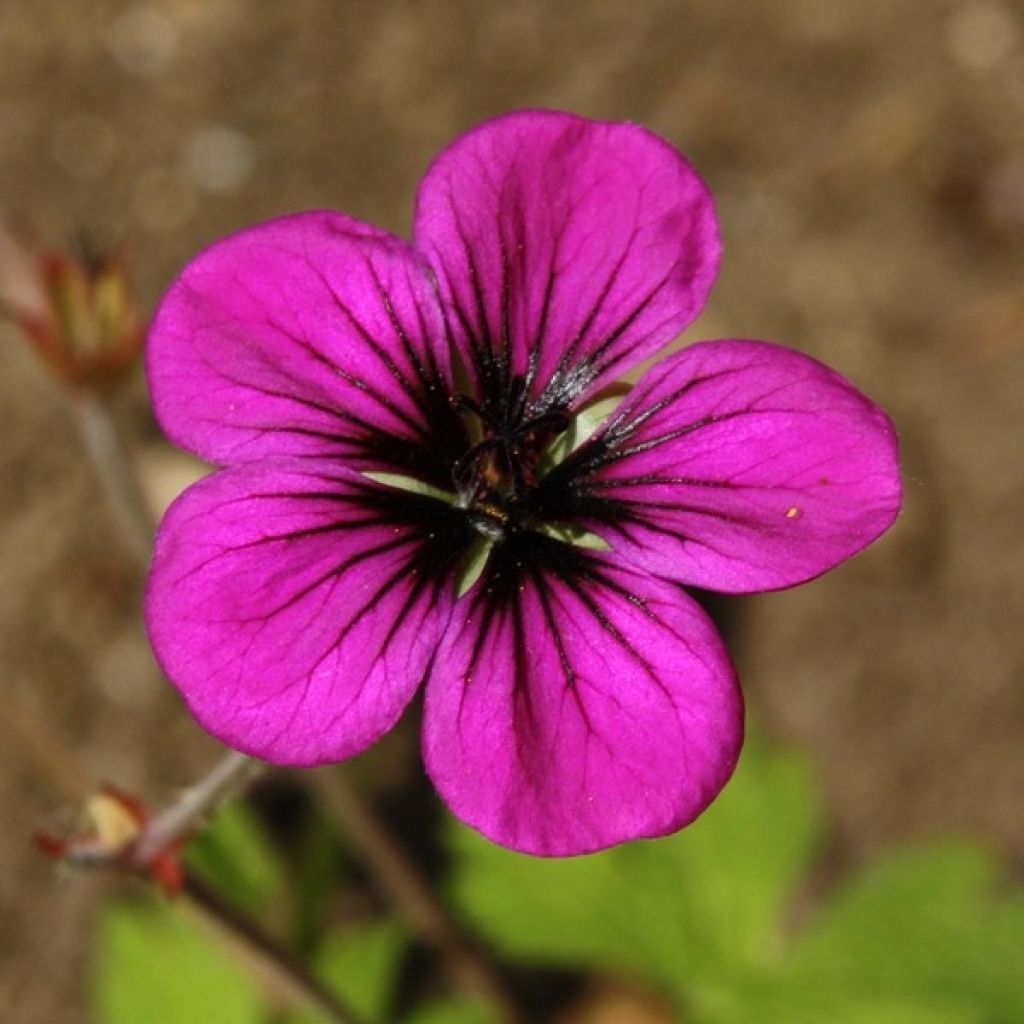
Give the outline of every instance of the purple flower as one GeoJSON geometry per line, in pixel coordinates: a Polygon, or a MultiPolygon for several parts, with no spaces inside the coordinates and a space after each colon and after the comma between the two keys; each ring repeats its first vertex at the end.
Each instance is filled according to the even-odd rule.
{"type": "Polygon", "coordinates": [[[892,522],[901,503],[894,430],[883,412],[838,375],[805,356],[763,342],[730,340],[691,345],[652,367],[614,408],[608,386],[673,340],[699,314],[718,270],[720,243],[710,195],[689,164],[665,142],[636,125],[591,122],[568,114],[526,111],[491,120],[456,141],[433,162],[419,188],[413,244],[334,212],[305,213],[262,224],[213,245],[188,266],[163,300],[148,346],[149,378],[158,419],[173,442],[223,468],[185,492],[161,525],[146,603],[149,629],[159,660],[203,726],[231,746],[278,764],[308,765],[342,760],[363,750],[393,726],[420,685],[425,683],[424,754],[428,773],[454,813],[502,845],[539,854],[575,854],[676,830],[694,819],[720,791],[734,768],[742,740],[742,703],[733,668],[715,630],[685,585],[736,593],[788,587],[821,574],[875,540],[892,522]]]}

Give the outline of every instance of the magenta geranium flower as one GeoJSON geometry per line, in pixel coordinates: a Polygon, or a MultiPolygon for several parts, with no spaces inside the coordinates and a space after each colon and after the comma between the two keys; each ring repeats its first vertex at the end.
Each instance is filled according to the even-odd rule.
{"type": "Polygon", "coordinates": [[[674,831],[694,819],[719,792],[734,768],[742,740],[742,700],[723,642],[685,586],[739,593],[787,587],[815,577],[868,545],[892,523],[900,503],[895,433],[884,413],[837,374],[803,355],[763,342],[730,340],[696,344],[666,357],[617,402],[608,386],[675,338],[702,308],[719,266],[720,243],[710,195],[689,164],[664,141],[636,125],[599,123],[560,113],[524,112],[492,120],[457,140],[434,161],[419,188],[413,244],[334,212],[305,213],[256,226],[213,245],[189,265],[164,298],[149,343],[149,378],[158,419],[173,442],[222,468],[187,491],[168,512],[159,533],[146,608],[157,657],[203,726],[231,746],[277,764],[309,765],[342,760],[366,748],[392,727],[421,684],[426,686],[423,745],[427,772],[454,813],[502,845],[539,854],[573,854],[674,831]]]}

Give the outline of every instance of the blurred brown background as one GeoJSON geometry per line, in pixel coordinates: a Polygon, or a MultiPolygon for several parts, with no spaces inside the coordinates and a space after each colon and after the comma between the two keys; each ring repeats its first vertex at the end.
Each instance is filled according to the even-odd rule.
{"type": "MultiPolygon", "coordinates": [[[[61,245],[81,234],[102,245],[131,240],[142,299],[149,305],[198,246],[245,224],[296,209],[330,206],[407,233],[416,181],[433,154],[462,129],[509,108],[540,106],[644,123],[686,151],[715,192],[727,247],[722,276],[693,337],[741,336],[781,340],[831,363],[889,408],[905,449],[906,510],[894,531],[853,563],[805,589],[736,602],[738,655],[753,713],[776,735],[813,752],[834,814],[837,855],[854,860],[889,842],[966,830],[1024,858],[1024,644],[1024,514],[1024,5],[1006,0],[764,0],[529,2],[172,0],[142,4],[112,0],[5,0],[0,8],[0,207],[61,245]]],[[[70,812],[12,719],[28,711],[70,742],[86,772],[158,796],[185,782],[215,754],[152,669],[139,618],[140,576],[105,506],[65,399],[8,327],[0,327],[0,619],[0,775],[0,1017],[21,1024],[83,1021],[90,912],[105,884],[94,878],[61,885],[26,841],[35,827],[66,828],[70,812]]],[[[119,406],[156,501],[168,500],[194,469],[163,446],[148,416],[141,376],[119,406]]]]}

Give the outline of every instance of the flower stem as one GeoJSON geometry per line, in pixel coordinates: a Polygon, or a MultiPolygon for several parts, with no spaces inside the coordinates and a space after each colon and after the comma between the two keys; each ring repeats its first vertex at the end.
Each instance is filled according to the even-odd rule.
{"type": "MultiPolygon", "coordinates": [[[[256,984],[269,987],[280,997],[311,1008],[332,1024],[359,1024],[360,1018],[331,992],[286,948],[262,930],[252,919],[224,901],[217,893],[186,871],[182,896],[230,945],[256,984]]],[[[16,698],[6,683],[0,682],[0,728],[4,728],[61,798],[80,803],[88,794],[87,775],[62,735],[46,720],[16,698]]],[[[199,807],[205,814],[244,783],[258,763],[234,753],[224,758],[202,782],[166,811],[154,818],[150,828],[167,837],[176,835],[174,829],[196,823],[199,807]]]]}
{"type": "Polygon", "coordinates": [[[150,556],[155,525],[131,455],[124,442],[109,405],[103,397],[86,390],[76,390],[71,396],[77,421],[88,452],[98,473],[113,513],[128,545],[143,564],[147,564],[150,556]]]}
{"type": "Polygon", "coordinates": [[[436,895],[416,865],[410,861],[369,805],[345,777],[343,770],[333,768],[313,773],[309,778],[324,807],[340,821],[347,837],[361,851],[364,864],[376,877],[380,885],[421,939],[439,952],[452,980],[461,991],[487,1005],[502,1024],[521,1024],[524,1018],[496,971],[474,947],[461,926],[436,895]]]}
{"type": "Polygon", "coordinates": [[[274,994],[291,1005],[303,1005],[315,1011],[332,1024],[359,1024],[360,1018],[313,974],[300,959],[261,929],[247,916],[221,898],[218,893],[192,874],[186,872],[182,894],[190,907],[199,913],[225,941],[251,973],[274,994]]]}
{"type": "Polygon", "coordinates": [[[151,819],[134,845],[133,859],[143,865],[149,863],[153,857],[172,846],[203,823],[220,805],[245,788],[264,768],[263,763],[231,750],[196,784],[188,789],[177,801],[151,819]]]}

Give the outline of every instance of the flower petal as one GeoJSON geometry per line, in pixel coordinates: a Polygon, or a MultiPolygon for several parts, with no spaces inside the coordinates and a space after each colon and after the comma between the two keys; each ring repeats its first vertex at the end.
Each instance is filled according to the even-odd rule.
{"type": "Polygon", "coordinates": [[[648,570],[688,584],[728,592],[762,591],[794,585],[825,572],[871,543],[893,523],[901,504],[896,433],[886,414],[839,375],[804,355],[760,341],[717,341],[690,346],[649,371],[591,439],[544,480],[540,503],[549,515],[574,522],[603,536],[620,556],[648,570]]]}
{"type": "Polygon", "coordinates": [[[699,314],[718,270],[720,243],[711,197],[691,166],[667,143],[638,125],[595,122],[562,113],[531,111],[499,117],[466,134],[440,154],[424,178],[418,196],[415,239],[433,267],[448,311],[451,333],[485,400],[503,408],[516,390],[515,376],[525,377],[535,408],[568,407],[660,349],[699,314]]]}
{"type": "Polygon", "coordinates": [[[343,455],[366,467],[422,472],[448,487],[444,456],[457,457],[463,436],[461,423],[449,407],[451,367],[437,303],[423,268],[406,243],[382,231],[329,211],[280,218],[234,235],[205,250],[185,269],[161,303],[148,344],[148,374],[156,414],[167,435],[177,444],[210,461],[226,465],[280,455],[343,455]]]}
{"type": "Polygon", "coordinates": [[[154,651],[202,726],[231,746],[275,763],[304,765],[340,760],[363,750],[394,724],[421,681],[453,607],[452,566],[461,556],[465,528],[450,507],[430,498],[382,487],[355,474],[306,460],[270,460],[220,471],[193,486],[172,506],[160,528],[147,596],[146,618],[154,651]]]}
{"type": "Polygon", "coordinates": [[[521,851],[544,855],[571,855],[593,851],[631,839],[668,834],[693,820],[718,793],[734,769],[742,738],[742,701],[724,645],[704,613],[679,587],[621,568],[609,559],[543,537],[522,535],[496,546],[482,582],[458,604],[428,681],[423,744],[428,773],[454,813],[495,841],[521,851]]]}

